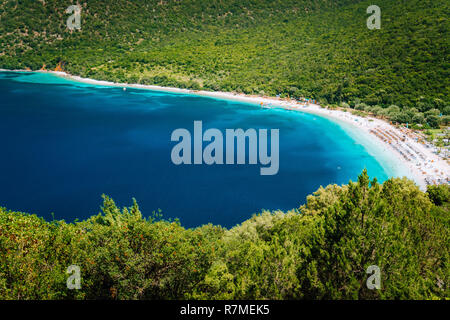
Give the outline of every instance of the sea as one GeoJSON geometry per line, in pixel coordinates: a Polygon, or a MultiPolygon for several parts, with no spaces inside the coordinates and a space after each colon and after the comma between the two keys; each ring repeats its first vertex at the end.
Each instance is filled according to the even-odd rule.
{"type": "Polygon", "coordinates": [[[129,207],[135,197],[144,216],[148,217],[159,211],[163,219],[172,220],[178,219],[183,226],[190,228],[210,223],[229,228],[264,210],[287,210],[298,208],[306,202],[306,197],[322,186],[354,182],[365,167],[371,178],[375,177],[381,182],[392,176],[387,165],[372,155],[369,149],[341,124],[317,115],[278,108],[262,108],[258,105],[183,93],[89,84],[68,79],[50,73],[0,72],[0,207],[35,214],[47,220],[64,220],[68,222],[85,219],[100,212],[103,194],[111,196],[119,207],[129,207]],[[260,175],[261,164],[209,165],[205,164],[175,165],[171,159],[171,152],[176,142],[171,141],[172,132],[181,127],[193,132],[194,121],[202,121],[203,129],[216,128],[225,134],[226,129],[279,129],[279,172],[275,175],[260,175]]]}

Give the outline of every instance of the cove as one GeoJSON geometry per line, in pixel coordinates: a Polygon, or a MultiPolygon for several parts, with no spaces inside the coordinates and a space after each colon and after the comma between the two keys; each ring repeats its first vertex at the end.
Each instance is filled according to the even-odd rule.
{"type": "Polygon", "coordinates": [[[242,222],[263,209],[274,210],[287,210],[298,207],[305,202],[306,196],[322,186],[347,183],[350,179],[355,181],[363,169],[367,168],[370,177],[383,181],[389,178],[382,165],[375,159],[338,124],[328,119],[311,114],[280,109],[262,109],[250,104],[191,95],[159,91],[93,85],[67,80],[51,74],[11,72],[0,72],[0,206],[13,210],[34,213],[47,219],[63,219],[67,221],[80,220],[98,213],[103,193],[109,195],[121,206],[130,206],[132,197],[137,200],[143,214],[148,216],[160,208],[165,219],[179,218],[182,225],[188,227],[211,223],[229,227],[242,222]],[[217,128],[223,131],[227,128],[256,129],[279,129],[279,172],[275,175],[260,175],[259,166],[240,164],[216,166],[201,165],[177,166],[171,162],[171,133],[178,128],[190,128],[195,120],[202,120],[204,129],[217,128]]]}

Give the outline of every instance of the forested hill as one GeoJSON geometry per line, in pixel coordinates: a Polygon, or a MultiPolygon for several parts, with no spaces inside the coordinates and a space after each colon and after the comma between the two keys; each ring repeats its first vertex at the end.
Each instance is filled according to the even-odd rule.
{"type": "Polygon", "coordinates": [[[368,7],[374,1],[246,0],[135,0],[81,1],[81,31],[69,31],[66,26],[68,1],[56,0],[32,0],[8,1],[2,0],[0,4],[0,68],[7,68],[54,69],[60,62],[64,70],[81,76],[114,81],[184,87],[199,89],[243,92],[249,94],[315,97],[325,103],[361,101],[367,104],[385,107],[395,104],[403,108],[416,108],[423,113],[431,109],[439,109],[447,115],[449,102],[449,21],[450,3],[446,0],[380,0],[375,3],[381,8],[381,30],[369,30],[366,25],[368,7]]]}

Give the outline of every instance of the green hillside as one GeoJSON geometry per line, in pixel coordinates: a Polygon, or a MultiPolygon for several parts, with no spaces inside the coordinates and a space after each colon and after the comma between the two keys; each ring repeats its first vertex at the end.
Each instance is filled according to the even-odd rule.
{"type": "Polygon", "coordinates": [[[81,31],[69,31],[66,27],[68,1],[57,1],[32,0],[10,1],[2,0],[0,6],[0,68],[21,68],[40,69],[43,65],[52,70],[61,62],[65,71],[86,77],[132,83],[152,84],[200,89],[242,92],[249,94],[314,98],[326,103],[348,102],[353,106],[362,102],[370,106],[387,107],[394,104],[412,111],[398,121],[423,122],[430,116],[430,122],[436,123],[436,113],[450,114],[449,86],[449,24],[450,2],[443,0],[381,0],[376,3],[381,9],[381,30],[370,30],[366,27],[367,9],[372,1],[250,0],[192,0],[186,1],[164,0],[118,0],[82,2],[81,31]]]}
{"type": "Polygon", "coordinates": [[[206,225],[193,229],[185,229],[177,222],[143,218],[136,203],[131,207],[120,210],[110,198],[105,197],[102,213],[83,222],[69,223],[62,221],[47,222],[35,216],[0,209],[0,299],[192,299],[424,299],[449,298],[449,212],[450,190],[447,185],[433,186],[425,194],[408,179],[390,179],[381,185],[369,179],[365,171],[357,181],[341,187],[335,185],[321,188],[307,199],[307,204],[290,212],[262,213],[229,230],[218,226],[206,225]],[[69,291],[66,286],[66,271],[69,265],[78,265],[81,271],[81,289],[69,291]],[[366,271],[371,264],[380,267],[381,290],[369,290],[365,284],[369,276],[366,271]]]}

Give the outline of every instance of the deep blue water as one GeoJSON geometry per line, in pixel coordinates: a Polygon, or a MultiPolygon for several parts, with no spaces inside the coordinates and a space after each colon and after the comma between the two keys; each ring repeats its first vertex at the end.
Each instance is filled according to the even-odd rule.
{"type": "Polygon", "coordinates": [[[382,181],[388,178],[380,164],[372,157],[337,124],[327,119],[309,114],[278,109],[268,110],[252,105],[190,95],[144,90],[96,86],[69,81],[49,74],[39,74],[0,72],[0,205],[9,209],[31,213],[51,219],[51,212],[58,219],[72,221],[76,218],[83,219],[99,212],[102,193],[109,195],[121,206],[130,206],[132,197],[136,198],[144,215],[151,215],[152,211],[161,209],[164,218],[179,218],[183,226],[191,227],[210,222],[229,227],[241,222],[262,209],[291,209],[303,204],[306,196],[322,185],[347,183],[350,179],[355,180],[365,166],[371,175],[382,181]],[[280,129],[280,167],[277,176],[263,176],[259,175],[260,165],[174,165],[170,158],[172,147],[177,143],[169,141],[172,131],[178,128],[185,128],[193,132],[193,120],[202,120],[204,129],[217,128],[225,133],[225,129],[272,128],[280,129]]]}

